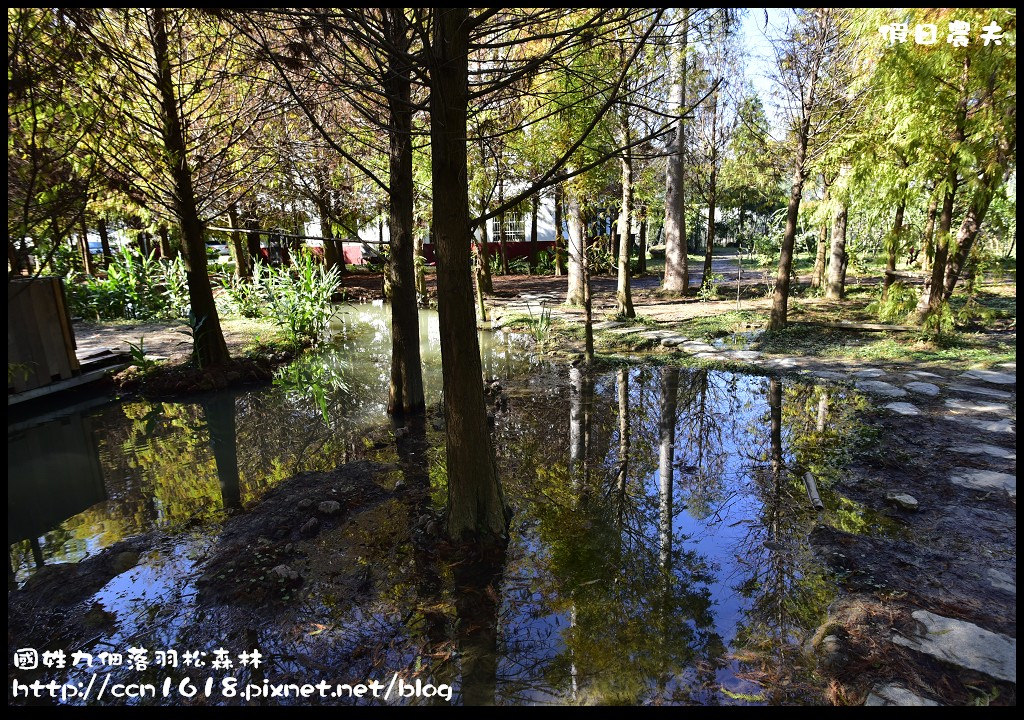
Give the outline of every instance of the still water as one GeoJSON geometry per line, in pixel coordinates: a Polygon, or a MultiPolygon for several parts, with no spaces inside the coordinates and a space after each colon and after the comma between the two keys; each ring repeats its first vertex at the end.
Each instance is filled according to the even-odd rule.
{"type": "MultiPolygon", "coordinates": [[[[496,413],[495,440],[506,497],[514,511],[509,548],[500,566],[468,569],[425,547],[421,521],[444,502],[443,430],[423,425],[413,457],[390,445],[371,456],[410,482],[428,482],[432,491],[422,504],[386,499],[314,543],[303,571],[308,580],[284,606],[265,613],[203,601],[195,582],[216,546],[224,511],[253,506],[266,489],[302,470],[330,470],[362,449],[367,431],[384,425],[390,346],[386,306],[343,307],[331,346],[285,370],[273,387],[203,396],[189,403],[118,402],[9,426],[9,580],[21,583],[43,564],[78,562],[125,538],[159,529],[159,539],[136,566],[118,575],[86,601],[113,619],[94,647],[260,648],[270,660],[263,670],[235,672],[243,681],[356,682],[400,673],[454,686],[456,703],[803,703],[820,701],[822,689],[808,666],[802,646],[824,619],[836,591],[834,580],[807,538],[818,523],[832,524],[850,532],[891,533],[891,523],[831,491],[843,447],[857,434],[856,412],[864,399],[843,388],[723,372],[640,365],[587,376],[578,369],[550,364],[532,353],[526,337],[500,332],[480,334],[486,376],[504,381],[508,408],[496,413]],[[816,477],[826,511],[814,512],[802,479],[806,471],[816,477]],[[362,577],[358,594],[341,580],[362,577]]],[[[423,311],[421,345],[428,403],[439,401],[441,377],[436,313],[423,311]]]]}

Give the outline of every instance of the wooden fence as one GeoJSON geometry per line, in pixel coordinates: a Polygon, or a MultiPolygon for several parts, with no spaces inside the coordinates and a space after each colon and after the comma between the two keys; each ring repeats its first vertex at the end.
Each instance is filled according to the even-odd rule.
{"type": "Polygon", "coordinates": [[[26,391],[78,375],[80,368],[76,355],[76,346],[62,281],[58,276],[9,280],[8,286],[8,394],[26,391]]]}

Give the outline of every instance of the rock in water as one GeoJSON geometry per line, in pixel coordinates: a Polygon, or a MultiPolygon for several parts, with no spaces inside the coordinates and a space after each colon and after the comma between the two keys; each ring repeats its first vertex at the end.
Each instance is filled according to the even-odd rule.
{"type": "Polygon", "coordinates": [[[1016,683],[1016,640],[984,629],[966,621],[944,617],[924,610],[917,610],[912,613],[913,617],[924,626],[924,633],[913,637],[893,636],[894,643],[928,654],[942,661],[983,673],[992,677],[1012,683],[1016,683]]]}
{"type": "Polygon", "coordinates": [[[919,506],[917,499],[910,495],[905,493],[888,493],[886,496],[886,501],[905,510],[917,510],[919,506]]]}

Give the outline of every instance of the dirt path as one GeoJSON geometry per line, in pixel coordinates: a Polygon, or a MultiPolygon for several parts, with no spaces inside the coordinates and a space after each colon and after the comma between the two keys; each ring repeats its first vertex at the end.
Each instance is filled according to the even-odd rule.
{"type": "MultiPolygon", "coordinates": [[[[76,321],[73,325],[77,346],[77,354],[80,359],[105,348],[115,352],[130,352],[130,344],[138,345],[141,339],[147,356],[177,361],[187,358],[191,351],[191,341],[185,321],[175,322],[171,321],[100,323],[76,321]]],[[[232,355],[239,355],[259,342],[279,338],[279,331],[270,321],[228,317],[221,320],[226,342],[232,355]]]]}

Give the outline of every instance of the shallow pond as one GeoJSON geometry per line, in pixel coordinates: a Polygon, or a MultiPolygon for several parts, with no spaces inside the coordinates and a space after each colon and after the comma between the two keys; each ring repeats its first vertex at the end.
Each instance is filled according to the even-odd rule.
{"type": "MultiPolygon", "coordinates": [[[[386,306],[344,307],[331,346],[284,371],[273,387],[204,396],[187,403],[119,402],[9,425],[9,580],[23,582],[39,565],[80,561],[126,537],[159,529],[159,538],[136,565],[115,577],[87,600],[105,619],[104,630],[78,648],[91,652],[115,648],[261,650],[268,661],[260,668],[221,670],[246,682],[388,682],[394,673],[454,687],[453,703],[800,703],[820,701],[821,691],[805,665],[802,646],[822,621],[836,592],[835,581],[808,541],[809,533],[821,522],[864,534],[898,532],[889,522],[831,491],[845,445],[855,439],[860,398],[847,389],[724,372],[641,365],[586,376],[578,369],[551,364],[531,353],[527,338],[500,332],[480,334],[486,376],[501,379],[506,401],[496,412],[495,438],[505,494],[514,511],[511,542],[501,564],[454,562],[424,540],[423,525],[444,503],[443,433],[437,421],[411,428],[415,441],[368,448],[367,432],[384,426],[390,344],[386,306]],[[267,613],[203,601],[195,583],[216,546],[223,513],[254,506],[264,490],[302,470],[328,470],[359,454],[391,468],[381,483],[425,483],[431,491],[416,503],[392,496],[309,542],[299,565],[307,582],[267,613]],[[813,509],[803,479],[810,471],[826,510],[813,509]]],[[[423,311],[421,340],[428,404],[441,398],[437,314],[423,311]]],[[[145,671],[113,669],[113,676],[154,682],[202,674],[198,669],[150,667],[145,671]]],[[[89,681],[92,669],[63,670],[59,681],[89,681]]],[[[319,703],[357,703],[351,698],[329,698],[319,703]]],[[[203,702],[236,702],[216,694],[203,702]]]]}

